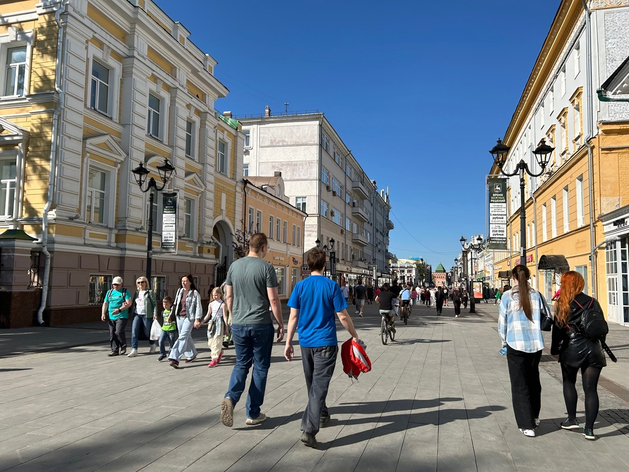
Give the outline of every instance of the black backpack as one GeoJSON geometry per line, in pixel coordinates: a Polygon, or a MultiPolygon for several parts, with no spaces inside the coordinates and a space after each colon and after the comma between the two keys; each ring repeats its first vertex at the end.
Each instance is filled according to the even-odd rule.
{"type": "Polygon", "coordinates": [[[601,338],[608,334],[609,328],[599,304],[598,303],[594,304],[594,299],[593,297],[587,307],[584,307],[574,300],[577,305],[582,309],[581,320],[579,327],[579,329],[583,335],[593,340],[596,340],[601,338]]]}

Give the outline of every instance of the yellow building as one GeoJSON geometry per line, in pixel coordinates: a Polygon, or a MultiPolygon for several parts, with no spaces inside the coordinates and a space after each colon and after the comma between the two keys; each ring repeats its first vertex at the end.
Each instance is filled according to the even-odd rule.
{"type": "Polygon", "coordinates": [[[266,233],[270,247],[265,260],[273,265],[276,271],[279,286],[278,290],[281,299],[288,299],[296,283],[302,279],[301,271],[304,260],[304,232],[306,213],[290,204],[289,198],[285,196],[285,186],[280,172],[275,172],[274,177],[252,176],[246,177],[244,181],[243,215],[246,215],[245,226],[242,231],[248,234],[259,232],[266,233]]]}
{"type": "MultiPolygon", "coordinates": [[[[629,0],[610,2],[601,0],[588,2],[586,11],[582,2],[563,0],[560,6],[505,134],[504,141],[510,148],[504,169],[511,173],[522,159],[535,174],[541,171],[532,153],[542,139],[555,148],[549,163],[541,177],[525,176],[526,235],[520,235],[520,182],[517,176],[508,178],[507,205],[507,251],[495,252],[494,274],[511,269],[519,262],[518,252],[524,237],[527,249],[527,263],[533,274],[533,285],[550,298],[558,287],[561,273],[569,268],[580,272],[586,280],[586,292],[597,297],[611,320],[623,324],[629,324],[628,268],[618,261],[628,260],[629,230],[625,229],[629,216],[629,188],[626,184],[629,173],[629,107],[624,103],[598,101],[596,93],[626,63],[629,48],[618,48],[617,44],[629,44],[626,20],[629,15],[629,0]]],[[[501,176],[495,164],[490,173],[501,176]]]]}
{"type": "Polygon", "coordinates": [[[229,92],[214,76],[215,59],[195,46],[184,26],[168,17],[152,0],[43,2],[25,0],[1,2],[0,11],[0,59],[8,72],[1,74],[0,121],[0,148],[2,175],[0,228],[12,230],[0,238],[4,268],[0,281],[0,296],[10,310],[0,316],[0,326],[30,325],[34,321],[53,324],[98,320],[101,302],[114,276],[121,275],[132,292],[135,278],[146,273],[149,212],[153,222],[152,285],[159,297],[174,293],[183,274],[192,273],[203,295],[233,257],[231,249],[234,224],[242,219],[241,189],[243,136],[237,122],[215,112],[215,101],[229,92]],[[131,173],[141,163],[160,184],[157,169],[167,159],[176,170],[163,191],[178,194],[175,253],[160,250],[163,227],[160,194],[149,211],[149,194],[141,191],[131,173]]]}

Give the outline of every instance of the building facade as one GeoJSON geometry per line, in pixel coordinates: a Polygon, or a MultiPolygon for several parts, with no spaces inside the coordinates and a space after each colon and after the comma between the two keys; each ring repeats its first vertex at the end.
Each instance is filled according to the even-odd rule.
{"type": "Polygon", "coordinates": [[[269,250],[265,259],[274,266],[278,281],[278,290],[280,299],[287,300],[297,282],[302,280],[302,267],[304,263],[304,225],[307,214],[303,211],[290,204],[289,198],[285,194],[285,185],[280,172],[276,171],[273,177],[253,176],[245,177],[244,182],[243,215],[246,216],[244,232],[250,235],[259,232],[266,233],[269,244],[269,250]]]}
{"type": "Polygon", "coordinates": [[[3,74],[0,100],[3,214],[0,218],[0,227],[31,236],[34,242],[5,235],[0,241],[5,268],[0,279],[0,292],[11,305],[28,295],[34,303],[10,309],[10,319],[2,317],[2,326],[30,325],[34,322],[55,324],[98,320],[102,301],[114,275],[121,275],[130,288],[137,276],[145,274],[150,199],[134,181],[132,170],[141,163],[159,183],[157,168],[167,159],[176,170],[164,190],[178,194],[176,253],[164,253],[160,249],[162,226],[160,193],[150,211],[153,223],[152,285],[159,297],[174,293],[183,274],[192,273],[204,295],[210,283],[215,283],[217,266],[232,259],[231,239],[236,223],[242,219],[242,134],[237,123],[214,112],[215,101],[229,92],[214,76],[215,60],[192,43],[184,26],[168,17],[152,0],[39,2],[26,0],[2,2],[0,31],[0,57],[9,73],[3,74]],[[30,267],[27,279],[23,276],[25,266],[30,267]]]}
{"type": "Polygon", "coordinates": [[[321,245],[330,246],[330,240],[334,238],[335,244],[337,278],[354,285],[359,277],[372,284],[374,278],[383,279],[388,276],[387,260],[389,240],[389,231],[394,228],[389,216],[391,207],[388,190],[378,190],[375,181],[370,179],[324,115],[320,113],[313,113],[273,116],[268,106],[263,117],[239,117],[245,136],[245,147],[243,159],[243,174],[251,176],[270,175],[279,170],[285,183],[286,194],[292,204],[307,214],[305,222],[304,243],[306,250],[314,248],[318,239],[321,245]]]}
{"type": "MultiPolygon", "coordinates": [[[[541,171],[531,152],[543,138],[554,148],[549,165],[541,177],[526,177],[525,196],[527,264],[532,271],[532,283],[549,299],[558,287],[561,272],[569,268],[580,272],[586,280],[585,292],[597,297],[611,321],[629,325],[628,267],[618,262],[626,259],[629,239],[623,223],[629,215],[629,188],[626,184],[629,173],[629,103],[616,101],[614,95],[597,94],[629,56],[629,0],[620,0],[612,2],[601,0],[578,2],[563,0],[560,6],[503,139],[510,149],[504,169],[511,171],[522,158],[535,173],[541,171]]],[[[517,254],[521,244],[519,177],[508,178],[508,199],[507,251],[495,252],[494,269],[495,274],[512,269],[519,259],[517,254]]],[[[500,174],[494,164],[491,174],[500,174]]]]}

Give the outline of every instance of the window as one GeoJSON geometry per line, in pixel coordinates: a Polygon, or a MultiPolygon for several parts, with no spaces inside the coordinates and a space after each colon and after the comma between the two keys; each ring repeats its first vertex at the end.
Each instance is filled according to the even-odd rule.
{"type": "MultiPolygon", "coordinates": [[[[559,127],[560,125],[561,141],[561,148],[560,153],[563,155],[568,152],[569,141],[567,131],[567,119],[568,109],[564,108],[561,113],[558,117],[559,127]]],[[[564,159],[568,156],[564,156],[564,159]]]]}
{"type": "Polygon", "coordinates": [[[551,199],[551,237],[554,238],[557,236],[557,221],[556,202],[556,198],[554,195],[551,199]]]}
{"type": "Polygon", "coordinates": [[[111,286],[113,275],[89,275],[88,298],[88,305],[102,305],[106,295],[111,286]]]}
{"type": "Polygon", "coordinates": [[[569,224],[569,189],[567,185],[563,190],[562,201],[563,199],[563,222],[564,234],[570,231],[569,224]]]}
{"type": "Polygon", "coordinates": [[[244,147],[247,148],[251,147],[250,132],[250,130],[243,130],[244,138],[244,147]]]}
{"type": "Polygon", "coordinates": [[[281,220],[282,219],[278,218],[276,220],[276,239],[277,241],[281,241],[281,220]]]}
{"type": "Polygon", "coordinates": [[[294,246],[296,246],[296,225],[293,224],[292,227],[292,243],[290,243],[294,246]]]}
{"type": "Polygon", "coordinates": [[[227,151],[227,144],[223,141],[219,140],[218,143],[217,166],[217,171],[227,176],[228,172],[227,151]]]}
{"type": "Polygon", "coordinates": [[[162,214],[159,210],[160,196],[154,198],[152,210],[153,231],[158,233],[162,231],[162,214]]]}
{"type": "Polygon", "coordinates": [[[195,140],[194,125],[194,121],[186,120],[186,127],[185,150],[185,154],[187,157],[194,158],[195,154],[194,149],[195,140]]]}
{"type": "Polygon", "coordinates": [[[345,228],[348,232],[349,231],[351,230],[351,222],[350,218],[346,217],[345,221],[346,221],[345,228]]]}
{"type": "Polygon", "coordinates": [[[320,215],[326,217],[328,216],[328,203],[323,200],[321,200],[321,202],[320,215]]]}
{"type": "Polygon", "coordinates": [[[26,44],[22,46],[12,47],[7,49],[6,56],[6,68],[4,88],[4,96],[24,96],[26,75],[26,67],[27,49],[26,44]]]}
{"type": "Polygon", "coordinates": [[[248,212],[248,232],[253,235],[254,225],[254,209],[251,207],[249,207],[248,212]]]}
{"type": "Polygon", "coordinates": [[[560,88],[560,95],[563,97],[565,95],[566,87],[566,71],[565,66],[561,69],[559,78],[560,88]]]}
{"type": "Polygon", "coordinates": [[[352,168],[350,163],[348,162],[346,162],[345,171],[346,175],[351,179],[352,175],[352,168]]]}
{"type": "Polygon", "coordinates": [[[540,107],[540,114],[539,112],[540,118],[540,128],[544,128],[545,124],[545,108],[543,102],[542,103],[540,107]]]}
{"type": "Polygon", "coordinates": [[[341,212],[337,209],[333,207],[332,210],[334,214],[333,213],[332,218],[333,222],[339,225],[342,225],[342,216],[341,212]]]}
{"type": "Polygon", "coordinates": [[[324,167],[322,167],[321,175],[321,179],[324,184],[328,186],[329,186],[330,183],[329,178],[329,174],[328,170],[324,167]]]}
{"type": "Polygon", "coordinates": [[[184,198],[184,232],[183,237],[188,238],[192,238],[193,228],[193,205],[194,203],[192,199],[188,198],[184,198]]]}
{"type": "Polygon", "coordinates": [[[306,197],[296,197],[296,204],[295,206],[300,210],[304,212],[306,212],[306,197]]]}
{"type": "Polygon", "coordinates": [[[345,201],[347,205],[351,204],[351,196],[350,192],[346,192],[345,197],[345,201]]]}
{"type": "Polygon", "coordinates": [[[575,266],[575,271],[581,274],[582,275],[585,282],[584,289],[583,287],[583,292],[588,295],[588,283],[587,266],[585,265],[581,265],[579,266],[575,266]]]}
{"type": "Polygon", "coordinates": [[[535,247],[537,243],[536,226],[535,222],[532,222],[531,225],[532,238],[531,242],[531,246],[534,247],[535,247]]]}
{"type": "Polygon", "coordinates": [[[549,112],[551,115],[554,111],[554,90],[555,89],[551,88],[548,94],[548,98],[549,112]]]}
{"type": "Polygon", "coordinates": [[[110,115],[109,105],[110,89],[109,91],[110,77],[110,72],[108,68],[97,61],[93,60],[92,65],[91,90],[90,95],[90,107],[106,115],[110,115]]]}
{"type": "Polygon", "coordinates": [[[546,204],[542,204],[542,241],[545,242],[547,241],[547,209],[546,204]]]}
{"type": "Polygon", "coordinates": [[[287,243],[288,241],[288,225],[287,221],[284,221],[283,224],[283,234],[282,241],[283,243],[287,243]]]}
{"type": "Polygon", "coordinates": [[[580,44],[578,41],[575,46],[575,48],[573,52],[573,66],[575,78],[579,73],[580,71],[580,44]]]}
{"type": "Polygon", "coordinates": [[[576,201],[577,219],[577,227],[584,226],[584,200],[583,179],[582,175],[576,179],[575,186],[576,201]]]}
{"type": "Polygon", "coordinates": [[[327,151],[329,150],[329,139],[327,135],[322,130],[321,133],[321,147],[327,151]]]}
{"type": "Polygon", "coordinates": [[[259,209],[256,213],[256,232],[258,233],[262,232],[262,213],[259,209]]]}
{"type": "Polygon", "coordinates": [[[153,137],[158,139],[161,137],[160,128],[160,121],[161,99],[157,96],[149,92],[148,112],[147,127],[147,134],[153,137]]]}
{"type": "Polygon", "coordinates": [[[10,217],[14,216],[16,198],[15,196],[17,181],[17,174],[16,161],[13,159],[0,161],[0,217],[10,218],[10,217]]]}
{"type": "Polygon", "coordinates": [[[243,177],[248,177],[249,175],[249,164],[243,164],[243,177]]]}
{"type": "Polygon", "coordinates": [[[275,217],[271,216],[269,218],[269,224],[268,237],[269,239],[273,239],[274,229],[274,218],[275,217]]]}
{"type": "Polygon", "coordinates": [[[301,227],[298,226],[297,229],[297,247],[301,247],[301,227]]]}
{"type": "Polygon", "coordinates": [[[298,269],[296,268],[292,268],[291,271],[291,291],[293,290],[298,281],[298,269]]]}
{"type": "Polygon", "coordinates": [[[278,284],[278,294],[280,295],[284,295],[285,291],[284,287],[285,275],[285,268],[283,267],[275,267],[277,280],[278,284]]]}
{"type": "Polygon", "coordinates": [[[582,102],[582,87],[579,87],[573,95],[570,100],[573,110],[573,124],[574,136],[573,141],[577,146],[581,145],[582,141],[582,133],[583,135],[582,126],[581,108],[582,102]]]}
{"type": "Polygon", "coordinates": [[[106,201],[105,196],[107,180],[107,174],[104,172],[97,169],[90,168],[88,176],[87,201],[86,218],[89,222],[102,224],[106,222],[106,201]]]}

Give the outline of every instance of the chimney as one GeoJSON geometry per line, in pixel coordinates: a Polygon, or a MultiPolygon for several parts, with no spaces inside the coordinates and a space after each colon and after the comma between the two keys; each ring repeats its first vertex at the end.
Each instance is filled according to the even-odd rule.
{"type": "Polygon", "coordinates": [[[269,105],[265,106],[265,117],[270,117],[271,115],[271,110],[269,106],[267,106],[269,105]]]}
{"type": "Polygon", "coordinates": [[[282,174],[281,171],[275,171],[274,173],[274,177],[281,177],[282,174]]]}
{"type": "Polygon", "coordinates": [[[228,118],[232,118],[232,112],[230,111],[224,111],[223,113],[223,117],[224,116],[228,118]]]}

